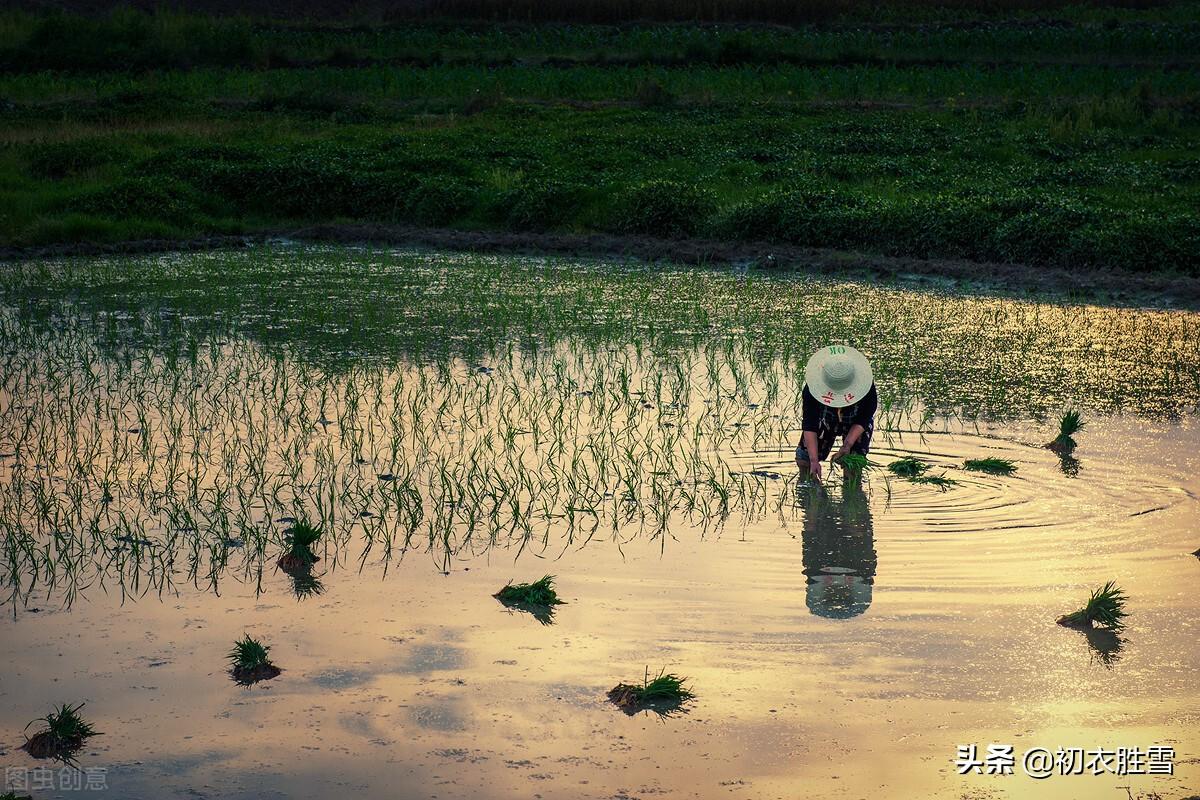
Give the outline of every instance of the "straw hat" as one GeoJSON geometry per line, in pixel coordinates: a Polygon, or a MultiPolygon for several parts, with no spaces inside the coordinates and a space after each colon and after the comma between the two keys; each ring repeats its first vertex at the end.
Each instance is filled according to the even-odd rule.
{"type": "Polygon", "coordinates": [[[821,403],[836,408],[852,405],[867,394],[873,383],[873,375],[871,367],[865,356],[854,348],[846,345],[831,345],[822,348],[809,359],[805,371],[805,379],[810,393],[821,403]]]}

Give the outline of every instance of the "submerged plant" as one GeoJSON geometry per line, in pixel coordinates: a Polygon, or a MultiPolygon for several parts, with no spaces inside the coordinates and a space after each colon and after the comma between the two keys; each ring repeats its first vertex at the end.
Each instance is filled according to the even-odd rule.
{"type": "Polygon", "coordinates": [[[39,719],[31,721],[25,729],[37,722],[45,722],[45,728],[27,739],[23,747],[34,758],[44,758],[51,757],[69,761],[75,751],[82,747],[86,739],[100,734],[88,723],[78,713],[85,703],[81,703],[73,707],[67,704],[60,705],[56,710],[39,719]]]}
{"type": "Polygon", "coordinates": [[[905,456],[889,464],[888,468],[893,474],[910,479],[920,476],[928,470],[930,466],[927,462],[910,455],[911,456],[905,456]]]}
{"type": "Polygon", "coordinates": [[[277,677],[282,671],[270,661],[268,653],[270,648],[251,638],[248,634],[244,634],[244,638],[235,642],[227,657],[231,663],[230,673],[238,682],[247,685],[277,677]]]}
{"type": "Polygon", "coordinates": [[[554,576],[547,575],[537,581],[530,583],[513,584],[511,581],[494,595],[504,606],[529,612],[544,625],[553,622],[554,606],[566,603],[558,597],[553,585],[554,576]]]}
{"type": "Polygon", "coordinates": [[[1123,619],[1128,615],[1125,608],[1127,598],[1123,591],[1112,581],[1108,581],[1104,586],[1093,591],[1087,603],[1083,608],[1061,617],[1057,621],[1060,625],[1084,629],[1089,629],[1097,627],[1118,631],[1124,627],[1123,619]]]}
{"type": "Polygon", "coordinates": [[[1056,438],[1047,444],[1046,447],[1059,453],[1069,453],[1077,446],[1073,435],[1082,429],[1085,425],[1078,410],[1070,409],[1064,413],[1060,421],[1060,431],[1056,438]]]}
{"type": "Polygon", "coordinates": [[[1016,463],[1010,460],[999,458],[985,458],[981,459],[969,459],[964,462],[964,468],[968,470],[977,471],[999,475],[1008,475],[1016,472],[1016,463]]]}
{"type": "Polygon", "coordinates": [[[696,696],[683,683],[688,679],[661,670],[654,680],[649,679],[648,666],[641,685],[619,684],[608,692],[608,699],[628,714],[633,714],[643,710],[650,710],[665,716],[679,709],[682,704],[696,696]]]}
{"type": "Polygon", "coordinates": [[[278,564],[283,570],[295,570],[310,567],[320,558],[312,551],[312,545],[316,543],[323,534],[321,529],[304,520],[297,520],[285,534],[284,544],[288,548],[284,555],[279,559],[278,564]]]}

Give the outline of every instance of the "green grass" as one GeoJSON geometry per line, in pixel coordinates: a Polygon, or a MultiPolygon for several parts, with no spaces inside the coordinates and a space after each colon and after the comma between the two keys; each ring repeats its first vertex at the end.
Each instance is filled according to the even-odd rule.
{"type": "Polygon", "coordinates": [[[25,747],[35,757],[47,757],[64,758],[82,747],[86,740],[99,734],[94,727],[79,715],[84,703],[73,706],[64,703],[43,717],[32,721],[26,726],[26,730],[37,723],[44,723],[44,727],[26,740],[25,747]]]}
{"type": "MultiPolygon", "coordinates": [[[[1200,46],[1195,33],[1195,7],[1172,5],[1158,9],[1109,11],[1118,25],[1074,8],[1067,24],[1008,19],[1001,24],[882,30],[859,26],[790,29],[712,25],[370,26],[364,29],[253,24],[247,19],[127,12],[99,17],[0,15],[0,95],[8,103],[0,128],[7,144],[0,162],[0,243],[21,246],[277,230],[330,221],[514,231],[695,236],[856,250],[871,254],[1018,262],[1077,270],[1098,267],[1200,274],[1200,164],[1192,144],[1200,131],[1200,70],[1188,68],[1200,46]]],[[[944,13],[968,20],[974,12],[964,8],[944,13]]]]}
{"type": "Polygon", "coordinates": [[[964,468],[968,470],[982,472],[997,475],[1010,475],[1016,472],[1016,464],[1012,460],[990,457],[981,459],[969,459],[964,462],[964,468]]]}
{"type": "Polygon", "coordinates": [[[650,679],[647,667],[642,684],[619,684],[608,692],[609,699],[624,710],[633,713],[640,710],[654,710],[663,713],[676,709],[684,703],[695,698],[695,694],[685,685],[686,678],[661,670],[655,679],[650,679]]]}
{"type": "Polygon", "coordinates": [[[1093,591],[1087,603],[1083,608],[1059,618],[1059,624],[1075,627],[1091,628],[1096,627],[1112,630],[1120,630],[1125,626],[1124,619],[1128,614],[1125,609],[1127,601],[1126,595],[1112,580],[1093,591]]]}

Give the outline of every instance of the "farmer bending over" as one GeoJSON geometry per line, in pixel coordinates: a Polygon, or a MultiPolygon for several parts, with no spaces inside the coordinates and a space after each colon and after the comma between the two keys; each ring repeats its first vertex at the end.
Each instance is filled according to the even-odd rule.
{"type": "Polygon", "coordinates": [[[858,350],[844,345],[833,345],[822,348],[810,358],[806,367],[803,393],[802,438],[796,450],[796,459],[802,481],[810,474],[819,480],[822,475],[821,463],[829,454],[837,437],[842,436],[842,444],[832,460],[839,463],[844,456],[852,453],[864,455],[868,453],[878,401],[870,364],[858,350]]]}

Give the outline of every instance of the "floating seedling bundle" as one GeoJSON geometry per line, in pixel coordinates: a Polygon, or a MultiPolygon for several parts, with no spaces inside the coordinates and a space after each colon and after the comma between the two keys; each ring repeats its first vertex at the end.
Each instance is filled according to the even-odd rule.
{"type": "Polygon", "coordinates": [[[236,641],[227,656],[230,663],[230,674],[240,684],[251,685],[260,681],[275,678],[283,671],[271,662],[268,655],[270,648],[246,634],[243,639],[236,641]]]}
{"type": "Polygon", "coordinates": [[[79,714],[84,702],[74,706],[63,704],[45,716],[29,723],[26,728],[40,722],[44,723],[44,727],[26,740],[23,747],[34,758],[53,758],[69,762],[88,739],[99,734],[90,723],[86,722],[79,714]]]}
{"type": "Polygon", "coordinates": [[[1127,599],[1125,594],[1112,580],[1092,592],[1086,605],[1077,611],[1064,615],[1057,620],[1058,624],[1069,627],[1084,629],[1101,628],[1117,631],[1124,627],[1124,618],[1129,615],[1125,610],[1127,599]]]}
{"type": "Polygon", "coordinates": [[[609,700],[630,715],[643,711],[649,711],[665,716],[680,710],[685,702],[695,699],[695,695],[685,684],[686,678],[661,670],[655,679],[650,679],[647,667],[642,684],[619,684],[608,692],[609,700]]]}

